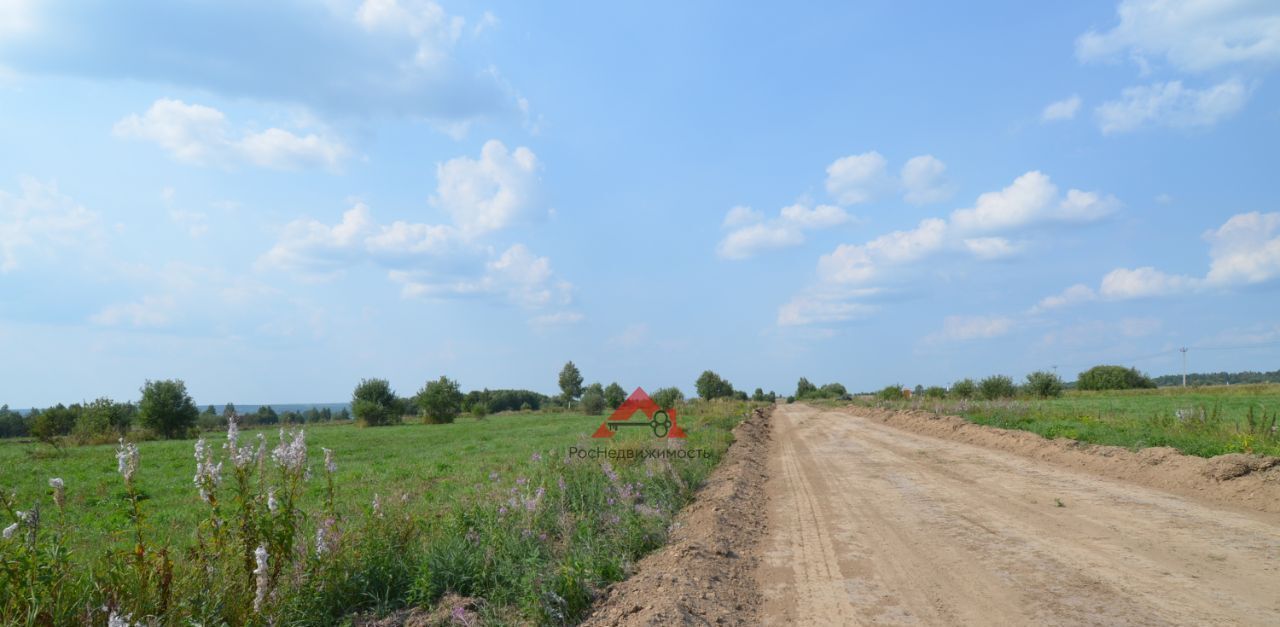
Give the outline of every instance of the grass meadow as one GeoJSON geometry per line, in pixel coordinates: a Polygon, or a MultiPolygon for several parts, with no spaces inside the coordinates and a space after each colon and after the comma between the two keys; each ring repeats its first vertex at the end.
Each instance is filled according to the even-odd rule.
{"type": "Polygon", "coordinates": [[[862,397],[856,402],[891,407],[923,409],[960,416],[975,423],[1002,428],[1032,431],[1048,438],[1062,437],[1091,443],[1120,446],[1133,449],[1161,446],[1172,447],[1186,454],[1207,457],[1228,453],[1255,453],[1280,457],[1280,384],[1259,384],[1094,392],[1068,391],[1058,398],[981,401],[957,399],[914,399],[907,401],[886,401],[862,397]]]}
{"type": "Polygon", "coordinates": [[[199,480],[194,440],[139,442],[135,470],[126,482],[116,446],[80,446],[57,451],[47,445],[13,441],[0,444],[0,490],[8,495],[0,588],[0,618],[7,624],[123,624],[346,624],[357,614],[376,615],[407,606],[428,607],[459,596],[476,600],[453,609],[459,620],[499,624],[571,624],[581,619],[599,589],[626,576],[639,556],[663,544],[671,518],[689,500],[731,442],[731,430],[751,408],[746,402],[693,403],[679,418],[689,436],[686,441],[653,439],[646,429],[622,430],[612,441],[588,438],[603,418],[571,414],[518,413],[459,418],[454,424],[363,428],[349,424],[309,426],[302,441],[291,430],[282,440],[275,430],[238,432],[243,460],[224,450],[225,433],[209,433],[199,480]],[[671,448],[706,451],[702,457],[657,459],[568,459],[570,447],[593,448],[603,442],[616,451],[671,448]]]}

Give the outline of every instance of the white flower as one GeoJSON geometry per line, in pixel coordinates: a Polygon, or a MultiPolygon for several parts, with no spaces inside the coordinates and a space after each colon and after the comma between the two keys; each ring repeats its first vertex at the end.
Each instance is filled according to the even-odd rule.
{"type": "Polygon", "coordinates": [[[332,474],[336,472],[336,465],[332,449],[321,447],[324,454],[325,469],[327,473],[332,474]]]}
{"type": "Polygon", "coordinates": [[[236,468],[244,468],[255,460],[254,449],[250,444],[240,448],[238,444],[239,430],[235,415],[228,416],[227,442],[223,446],[230,456],[231,460],[236,468]]]}
{"type": "Polygon", "coordinates": [[[382,518],[382,512],[381,503],[379,495],[376,492],[373,497],[372,504],[372,509],[375,515],[382,518]]]}
{"type": "Polygon", "coordinates": [[[275,489],[273,488],[268,490],[268,506],[269,512],[274,513],[278,510],[278,502],[275,496],[275,489]]]}
{"type": "Polygon", "coordinates": [[[108,627],[132,627],[131,618],[131,614],[118,615],[113,609],[110,613],[108,621],[108,627]]]}
{"type": "Polygon", "coordinates": [[[19,524],[15,522],[4,528],[2,532],[3,539],[7,540],[11,538],[19,527],[19,524]]]}
{"type": "Polygon", "coordinates": [[[138,468],[139,462],[139,452],[136,444],[126,442],[124,438],[120,438],[118,447],[116,453],[118,464],[118,472],[124,477],[126,481],[130,481],[138,468]]]}
{"type": "Polygon", "coordinates": [[[60,508],[64,507],[65,499],[65,485],[63,479],[54,477],[49,480],[49,485],[53,488],[54,492],[53,496],[56,505],[60,508]]]}
{"type": "Polygon", "coordinates": [[[257,613],[261,611],[261,607],[267,595],[269,583],[268,562],[268,554],[265,546],[260,546],[255,549],[255,557],[256,567],[253,572],[256,578],[256,587],[254,603],[254,612],[257,613]]]}
{"type": "Polygon", "coordinates": [[[293,472],[299,472],[304,470],[306,459],[305,431],[301,429],[289,435],[283,428],[279,430],[280,442],[272,452],[272,458],[280,467],[293,472]]]}
{"type": "Polygon", "coordinates": [[[195,444],[196,473],[192,480],[199,490],[201,500],[212,503],[212,490],[220,484],[222,463],[214,464],[212,457],[212,450],[207,444],[202,436],[195,444]]]}
{"type": "Polygon", "coordinates": [[[331,550],[330,536],[332,535],[332,526],[334,522],[332,518],[326,518],[317,529],[315,543],[316,556],[323,556],[331,550]]]}

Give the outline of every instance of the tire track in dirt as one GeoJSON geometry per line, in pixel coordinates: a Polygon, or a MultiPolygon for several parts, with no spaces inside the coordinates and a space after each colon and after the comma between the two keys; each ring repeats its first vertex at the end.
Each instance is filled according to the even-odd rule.
{"type": "Polygon", "coordinates": [[[1280,622],[1280,516],[1222,507],[977,446],[904,431],[843,411],[823,411],[801,405],[780,406],[774,416],[774,445],[769,463],[767,532],[756,577],[764,597],[762,621],[774,624],[1275,624],[1280,622]]]}

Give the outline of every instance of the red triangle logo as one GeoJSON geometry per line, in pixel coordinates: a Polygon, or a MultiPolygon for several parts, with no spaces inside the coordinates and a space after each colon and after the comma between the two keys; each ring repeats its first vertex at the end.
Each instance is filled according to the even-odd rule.
{"type": "Polygon", "coordinates": [[[617,428],[610,428],[610,423],[629,421],[638,412],[643,414],[651,424],[659,412],[664,412],[671,422],[665,437],[670,438],[687,438],[686,433],[678,425],[676,421],[676,411],[673,407],[665,410],[652,400],[642,388],[638,387],[599,427],[593,434],[592,438],[613,438],[617,428]]]}

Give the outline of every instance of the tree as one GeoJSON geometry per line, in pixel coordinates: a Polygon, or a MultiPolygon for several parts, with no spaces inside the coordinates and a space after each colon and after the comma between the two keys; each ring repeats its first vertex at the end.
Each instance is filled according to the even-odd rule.
{"type": "Polygon", "coordinates": [[[583,393],[580,406],[584,414],[592,416],[601,415],[607,404],[604,389],[600,383],[592,383],[583,393]]]}
{"type": "Polygon", "coordinates": [[[579,370],[573,362],[569,361],[565,365],[560,372],[558,382],[566,402],[569,402],[580,397],[583,391],[583,378],[579,370]]]}
{"type": "Polygon", "coordinates": [[[898,400],[902,400],[904,396],[901,384],[895,384],[884,387],[877,394],[877,398],[888,401],[898,400]]]}
{"type": "Polygon", "coordinates": [[[761,388],[757,387],[751,396],[751,400],[755,402],[762,402],[766,400],[765,392],[761,388]]]}
{"type": "Polygon", "coordinates": [[[1010,398],[1014,396],[1016,392],[1016,388],[1011,378],[1004,375],[992,375],[981,380],[978,384],[978,392],[981,397],[986,400],[994,400],[1004,398],[1010,398]]]}
{"type": "Polygon", "coordinates": [[[109,398],[104,397],[95,400],[82,408],[77,419],[75,430],[77,440],[84,442],[89,442],[106,438],[112,439],[125,436],[129,428],[132,417],[128,406],[113,401],[109,398]]]}
{"type": "Polygon", "coordinates": [[[182,380],[172,380],[146,381],[141,389],[142,396],[139,405],[138,411],[140,422],[146,428],[167,439],[182,437],[186,435],[196,423],[199,411],[187,392],[185,384],[182,380]]]}
{"type": "Polygon", "coordinates": [[[604,389],[604,396],[607,404],[610,409],[617,409],[626,400],[627,396],[625,390],[616,382],[614,382],[604,389]]]}
{"type": "Polygon", "coordinates": [[[398,408],[398,400],[388,381],[384,379],[373,378],[361,380],[354,390],[351,405],[351,412],[355,418],[366,426],[378,426],[399,423],[401,415],[398,408]]]}
{"type": "Polygon", "coordinates": [[[1126,368],[1114,365],[1099,365],[1079,374],[1076,387],[1081,390],[1111,390],[1149,388],[1156,388],[1155,382],[1135,368],[1126,368]]]}
{"type": "Polygon", "coordinates": [[[695,388],[699,397],[705,400],[709,400],[726,397],[732,397],[734,394],[734,389],[730,383],[711,370],[705,370],[698,378],[695,384],[695,388]]]}
{"type": "Polygon", "coordinates": [[[972,379],[966,378],[954,383],[951,388],[952,395],[961,399],[971,399],[977,394],[977,386],[972,379]]]}
{"type": "Polygon", "coordinates": [[[817,387],[813,384],[805,377],[801,377],[798,382],[796,391],[795,398],[800,399],[806,398],[817,392],[817,387]]]}
{"type": "Polygon", "coordinates": [[[1028,374],[1026,377],[1027,381],[1026,388],[1029,392],[1040,398],[1048,398],[1061,396],[1064,386],[1062,381],[1056,374],[1045,371],[1039,371],[1028,374]]]}
{"type": "Polygon", "coordinates": [[[662,408],[672,408],[683,402],[684,396],[681,390],[675,387],[659,388],[651,395],[651,399],[662,408]]]}
{"type": "Polygon", "coordinates": [[[830,383],[824,385],[818,389],[818,397],[829,399],[835,399],[844,397],[848,395],[847,389],[841,383],[830,383]]]}
{"type": "Polygon", "coordinates": [[[946,394],[946,389],[939,386],[931,386],[924,389],[924,398],[938,399],[945,398],[946,394]]]}
{"type": "Polygon", "coordinates": [[[77,421],[79,405],[74,405],[69,408],[59,403],[40,412],[30,419],[30,435],[41,441],[57,447],[59,438],[70,434],[74,428],[77,421]]]}
{"type": "Polygon", "coordinates": [[[232,403],[228,402],[225,406],[222,414],[224,418],[232,416],[237,414],[236,406],[232,403]]]}
{"type": "Polygon", "coordinates": [[[427,382],[414,398],[416,404],[425,422],[432,424],[439,424],[452,423],[460,413],[464,396],[461,392],[458,383],[442,375],[438,380],[427,382]]]}

